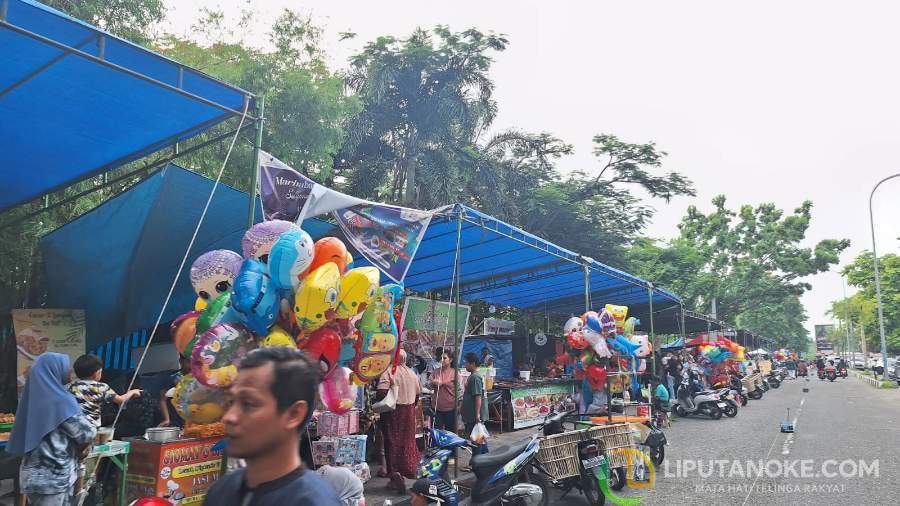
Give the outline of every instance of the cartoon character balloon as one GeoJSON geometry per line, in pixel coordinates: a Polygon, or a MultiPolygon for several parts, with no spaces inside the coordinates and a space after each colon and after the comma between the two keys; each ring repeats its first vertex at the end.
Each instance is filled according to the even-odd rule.
{"type": "Polygon", "coordinates": [[[238,253],[228,250],[215,250],[200,255],[193,263],[190,270],[190,278],[192,286],[199,297],[207,302],[230,290],[239,271],[243,260],[238,253]]]}
{"type": "Polygon", "coordinates": [[[186,421],[197,424],[209,424],[220,420],[224,413],[224,390],[216,388],[207,387],[198,382],[191,374],[182,377],[176,386],[172,403],[179,415],[186,421]]]}
{"type": "Polygon", "coordinates": [[[349,319],[361,312],[375,300],[379,285],[380,273],[376,267],[361,267],[347,271],[341,281],[341,288],[335,313],[337,319],[349,319]]]}
{"type": "Polygon", "coordinates": [[[584,325],[583,319],[576,317],[571,317],[564,325],[564,334],[568,335],[574,332],[581,332],[584,325]]]}
{"type": "Polygon", "coordinates": [[[339,367],[319,384],[319,395],[326,408],[330,411],[339,414],[344,414],[353,408],[358,394],[358,387],[351,379],[351,370],[345,367],[339,367]]]}
{"type": "Polygon", "coordinates": [[[596,364],[590,364],[586,370],[586,375],[591,389],[595,391],[602,390],[605,388],[606,377],[607,375],[605,369],[596,364]]]}
{"type": "Polygon", "coordinates": [[[355,378],[360,382],[367,383],[379,377],[393,361],[399,342],[397,325],[394,315],[394,306],[402,298],[403,290],[402,285],[394,284],[388,284],[379,288],[375,301],[367,307],[360,322],[359,326],[361,337],[355,342],[356,355],[353,369],[355,378]]]}
{"type": "Polygon", "coordinates": [[[192,350],[188,349],[188,345],[194,338],[197,332],[196,328],[198,317],[202,314],[198,311],[191,311],[180,316],[174,320],[170,328],[170,335],[172,336],[174,344],[180,354],[190,357],[192,350]]]}
{"type": "Polygon", "coordinates": [[[296,294],[294,308],[298,328],[305,333],[313,332],[323,326],[329,319],[333,317],[340,289],[340,274],[337,266],[333,263],[328,263],[314,270],[309,274],[296,294]]]}
{"type": "Polygon", "coordinates": [[[295,343],[293,337],[288,334],[284,329],[277,325],[273,325],[270,329],[268,335],[259,342],[260,347],[271,347],[278,346],[295,347],[295,343]]]}
{"type": "Polygon", "coordinates": [[[198,318],[196,325],[196,329],[199,334],[206,332],[209,328],[222,323],[228,323],[238,321],[238,315],[233,309],[231,303],[232,292],[230,291],[220,295],[203,310],[198,318]]]}
{"type": "Polygon", "coordinates": [[[628,310],[627,306],[616,305],[610,304],[606,304],[605,309],[614,317],[616,329],[619,334],[624,334],[624,325],[626,318],[628,310]]]}
{"type": "Polygon", "coordinates": [[[249,332],[243,325],[236,323],[218,325],[210,329],[201,336],[194,348],[191,360],[191,370],[194,377],[205,386],[215,388],[228,388],[236,378],[239,362],[255,345],[249,332]]]}
{"type": "Polygon", "coordinates": [[[299,346],[312,360],[319,363],[324,377],[326,378],[336,369],[341,350],[341,337],[335,330],[329,327],[322,327],[311,334],[309,338],[301,342],[299,346]]]}
{"type": "Polygon", "coordinates": [[[273,324],[278,313],[279,299],[274,286],[270,286],[270,279],[265,265],[259,261],[248,258],[244,263],[238,275],[235,279],[235,284],[231,300],[232,306],[237,313],[241,321],[255,333],[262,336],[268,335],[269,327],[273,324]]]}
{"type": "Polygon", "coordinates": [[[611,356],[611,353],[608,348],[606,339],[599,333],[590,328],[586,327],[585,328],[582,333],[585,341],[590,344],[591,347],[598,358],[607,358],[611,356]]]}
{"type": "Polygon", "coordinates": [[[270,220],[261,222],[254,225],[244,234],[242,241],[242,249],[244,258],[249,259],[254,259],[266,264],[273,246],[278,240],[281,235],[291,230],[299,230],[298,226],[292,222],[281,220],[270,220]]]}
{"type": "Polygon", "coordinates": [[[315,242],[315,257],[310,268],[311,271],[316,269],[328,263],[334,263],[338,268],[339,273],[343,273],[346,268],[348,256],[348,252],[345,244],[339,239],[335,237],[325,237],[315,242]]]}
{"type": "Polygon", "coordinates": [[[302,278],[309,272],[314,256],[314,243],[308,233],[299,228],[285,232],[281,235],[271,248],[268,264],[269,272],[273,283],[277,289],[284,291],[295,291],[299,288],[302,278]]]}

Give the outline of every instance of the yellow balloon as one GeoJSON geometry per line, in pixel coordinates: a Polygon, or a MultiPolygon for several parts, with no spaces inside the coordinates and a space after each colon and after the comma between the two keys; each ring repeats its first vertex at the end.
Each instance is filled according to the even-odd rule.
{"type": "Polygon", "coordinates": [[[293,338],[283,329],[277,325],[273,325],[270,329],[269,333],[260,343],[260,347],[266,347],[281,346],[294,347],[296,346],[293,338]]]}
{"type": "Polygon", "coordinates": [[[207,306],[207,302],[205,299],[198,297],[195,303],[194,309],[197,311],[203,311],[207,306]]]}
{"type": "Polygon", "coordinates": [[[328,321],[328,312],[336,307],[340,289],[340,273],[336,264],[329,262],[319,267],[308,275],[296,295],[294,309],[297,319],[297,324],[302,331],[311,332],[319,328],[328,321]]]}
{"type": "Polygon", "coordinates": [[[380,273],[376,267],[361,267],[349,270],[343,277],[340,285],[341,289],[336,308],[336,318],[341,319],[348,319],[358,314],[364,305],[372,304],[376,297],[380,279],[380,273]]]}
{"type": "Polygon", "coordinates": [[[617,329],[621,332],[624,330],[624,323],[626,319],[628,311],[628,307],[619,305],[607,304],[606,303],[605,308],[609,313],[611,313],[615,321],[617,329]]]}

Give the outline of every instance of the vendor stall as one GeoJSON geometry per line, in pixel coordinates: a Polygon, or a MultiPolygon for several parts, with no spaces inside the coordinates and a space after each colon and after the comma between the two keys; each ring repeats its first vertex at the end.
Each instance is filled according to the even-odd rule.
{"type": "Polygon", "coordinates": [[[570,379],[534,378],[528,381],[520,380],[495,380],[492,391],[488,393],[491,419],[488,421],[498,423],[501,430],[515,430],[542,424],[545,416],[553,410],[557,411],[574,408],[574,382],[570,379]]]}
{"type": "Polygon", "coordinates": [[[153,496],[165,498],[176,504],[201,504],[208,490],[219,477],[223,470],[224,458],[222,450],[215,447],[222,438],[177,439],[167,442],[155,442],[140,438],[131,439],[127,463],[127,502],[143,497],[153,496]]]}

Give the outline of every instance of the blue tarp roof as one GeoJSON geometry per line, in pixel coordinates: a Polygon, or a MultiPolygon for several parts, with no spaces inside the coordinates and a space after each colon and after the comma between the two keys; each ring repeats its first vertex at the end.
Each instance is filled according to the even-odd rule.
{"type": "MultiPolygon", "coordinates": [[[[490,303],[558,314],[582,314],[585,309],[585,265],[589,266],[591,300],[594,310],[606,303],[627,305],[634,309],[649,305],[650,284],[642,279],[572,252],[466,206],[458,205],[442,210],[432,221],[405,279],[406,286],[417,291],[432,291],[449,298],[456,254],[457,220],[462,219],[460,250],[460,275],[462,300],[483,300],[490,303]]],[[[680,303],[680,299],[670,292],[653,287],[654,312],[680,303]]]]}
{"type": "Polygon", "coordinates": [[[194,135],[242,111],[250,93],[221,82],[139,46],[113,36],[32,0],[3,0],[0,5],[6,5],[5,19],[0,11],[0,211],[99,173],[110,170],[194,135]]]}
{"type": "MultiPolygon", "coordinates": [[[[41,241],[47,277],[49,307],[85,308],[89,350],[114,337],[152,326],[158,315],[213,184],[210,179],[171,164],[145,181],[44,237],[41,241]]],[[[230,249],[239,253],[247,222],[248,194],[220,184],[162,321],[166,322],[193,308],[196,298],[188,277],[189,268],[198,255],[213,249],[230,249]]],[[[318,220],[306,220],[303,227],[312,233],[321,235],[332,226],[318,220]]],[[[256,217],[263,215],[258,207],[256,217]]]]}

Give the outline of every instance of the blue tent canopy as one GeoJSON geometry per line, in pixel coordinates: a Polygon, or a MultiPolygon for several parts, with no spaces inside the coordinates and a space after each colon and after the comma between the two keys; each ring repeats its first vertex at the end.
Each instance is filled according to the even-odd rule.
{"type": "Polygon", "coordinates": [[[240,114],[253,97],[250,93],[219,81],[141,47],[101,31],[33,0],[0,0],[0,47],[2,51],[0,70],[0,178],[3,188],[0,192],[0,212],[83,179],[115,168],[197,134],[230,117],[240,114]]]}
{"type": "MultiPolygon", "coordinates": [[[[41,242],[47,277],[50,307],[82,308],[86,310],[88,348],[92,349],[113,337],[153,326],[213,185],[210,179],[172,164],[145,181],[44,237],[41,242]]],[[[241,242],[247,223],[248,194],[220,184],[162,320],[169,321],[193,307],[196,297],[190,284],[188,273],[191,264],[201,254],[212,249],[229,249],[241,253],[241,242]]],[[[311,233],[321,235],[332,226],[318,220],[306,220],[303,226],[311,233]]],[[[263,215],[258,207],[256,217],[263,215]]]]}
{"type": "Polygon", "coordinates": [[[493,304],[516,307],[555,314],[582,314],[585,310],[585,266],[588,270],[591,304],[594,310],[606,302],[629,306],[631,314],[639,315],[649,309],[651,292],[654,312],[682,303],[677,296],[636,277],[565,249],[466,206],[457,205],[440,210],[433,219],[405,279],[405,286],[419,292],[429,291],[446,299],[450,295],[456,257],[457,229],[460,224],[460,295],[463,300],[482,300],[493,304]]]}

